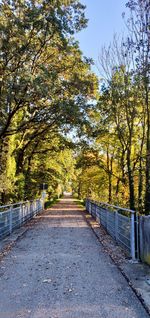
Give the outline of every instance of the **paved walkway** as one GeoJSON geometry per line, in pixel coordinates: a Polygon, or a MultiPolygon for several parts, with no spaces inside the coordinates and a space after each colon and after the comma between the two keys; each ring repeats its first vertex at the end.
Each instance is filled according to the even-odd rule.
{"type": "Polygon", "coordinates": [[[0,318],[85,318],[148,318],[148,315],[126,281],[107,254],[104,253],[102,248],[96,237],[86,222],[82,208],[78,208],[70,198],[62,200],[52,208],[45,212],[42,216],[38,216],[33,224],[29,229],[2,260],[0,264],[0,318]]]}

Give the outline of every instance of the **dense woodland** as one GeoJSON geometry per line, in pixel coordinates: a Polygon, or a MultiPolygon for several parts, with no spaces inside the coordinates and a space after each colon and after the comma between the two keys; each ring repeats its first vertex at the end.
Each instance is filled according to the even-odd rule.
{"type": "Polygon", "coordinates": [[[149,102],[150,56],[150,5],[149,0],[128,1],[123,18],[129,34],[123,39],[116,34],[108,47],[102,47],[99,59],[99,78],[90,70],[93,62],[90,58],[84,57],[75,38],[75,34],[87,26],[88,21],[85,16],[85,9],[81,1],[73,0],[68,1],[62,0],[2,0],[0,4],[1,53],[0,130],[0,199],[2,204],[40,197],[40,183],[47,183],[49,198],[60,195],[64,190],[71,191],[80,198],[91,197],[95,199],[130,208],[146,214],[150,214],[150,106],[149,102]]]}

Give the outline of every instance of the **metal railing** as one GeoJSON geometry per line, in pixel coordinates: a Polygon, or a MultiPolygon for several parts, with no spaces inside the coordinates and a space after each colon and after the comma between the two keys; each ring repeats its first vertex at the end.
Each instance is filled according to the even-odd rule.
{"type": "Polygon", "coordinates": [[[104,203],[97,202],[92,200],[86,199],[86,209],[98,222],[98,223],[102,224],[109,234],[120,244],[124,247],[130,257],[132,257],[132,260],[139,258],[138,235],[138,216],[136,212],[131,210],[108,204],[104,203]]]}
{"type": "Polygon", "coordinates": [[[38,199],[36,200],[35,200],[23,202],[7,205],[0,206],[0,239],[1,239],[12,233],[13,230],[19,227],[33,217],[43,210],[44,206],[44,203],[42,199],[38,199]]]}

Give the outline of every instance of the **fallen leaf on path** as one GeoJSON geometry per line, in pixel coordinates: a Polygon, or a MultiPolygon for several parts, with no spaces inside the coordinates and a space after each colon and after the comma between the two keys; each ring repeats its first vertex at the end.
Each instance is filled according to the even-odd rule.
{"type": "Polygon", "coordinates": [[[44,278],[43,283],[51,283],[52,280],[50,279],[45,279],[44,278]]]}

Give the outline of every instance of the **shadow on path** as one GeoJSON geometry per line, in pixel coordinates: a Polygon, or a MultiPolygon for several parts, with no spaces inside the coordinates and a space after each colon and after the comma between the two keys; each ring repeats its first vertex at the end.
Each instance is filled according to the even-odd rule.
{"type": "Polygon", "coordinates": [[[36,218],[36,222],[31,227],[16,244],[6,257],[2,260],[0,270],[0,318],[79,318],[147,318],[149,317],[123,277],[109,257],[103,251],[102,247],[89,227],[84,216],[83,208],[79,206],[70,198],[65,198],[36,218]]]}

